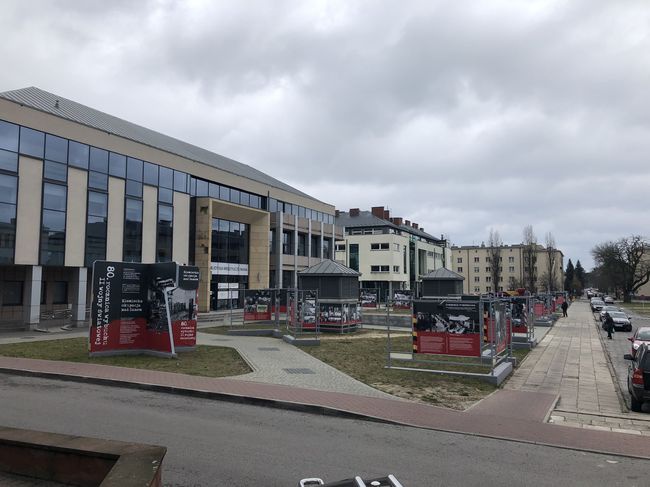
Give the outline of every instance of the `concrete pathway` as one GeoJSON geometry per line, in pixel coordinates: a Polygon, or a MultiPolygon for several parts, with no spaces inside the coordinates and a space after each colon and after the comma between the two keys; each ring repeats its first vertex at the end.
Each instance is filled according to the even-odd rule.
{"type": "Polygon", "coordinates": [[[587,301],[575,301],[570,308],[567,318],[560,318],[525,360],[504,387],[511,390],[532,391],[559,395],[559,400],[550,418],[550,422],[561,423],[567,426],[600,430],[621,431],[635,434],[650,433],[650,416],[631,414],[627,410],[617,389],[609,363],[609,359],[603,346],[601,333],[587,301]]]}

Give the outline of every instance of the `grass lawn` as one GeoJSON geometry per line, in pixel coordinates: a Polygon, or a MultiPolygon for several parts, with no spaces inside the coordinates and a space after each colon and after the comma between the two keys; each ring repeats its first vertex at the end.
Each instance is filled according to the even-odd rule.
{"type": "MultiPolygon", "coordinates": [[[[365,330],[359,334],[340,336],[321,335],[321,345],[316,347],[303,347],[304,351],[355,378],[382,391],[411,400],[456,409],[465,409],[495,390],[495,387],[479,380],[433,374],[425,372],[405,371],[384,368],[387,362],[386,333],[365,330]]],[[[409,351],[412,341],[410,334],[392,335],[392,351],[409,351]]],[[[396,364],[411,367],[423,366],[406,362],[396,364]]],[[[462,367],[461,368],[479,372],[479,368],[462,367]]]]}
{"type": "Polygon", "coordinates": [[[639,315],[639,316],[650,317],[650,302],[635,302],[631,303],[620,303],[620,306],[629,311],[639,315]]]}
{"type": "Polygon", "coordinates": [[[14,357],[89,363],[179,373],[210,377],[224,377],[240,375],[250,372],[250,368],[240,356],[237,351],[231,348],[207,346],[198,346],[196,351],[179,353],[177,359],[173,359],[143,355],[136,355],[101,357],[88,357],[87,338],[72,338],[67,339],[31,342],[8,344],[0,345],[0,355],[14,357]]]}

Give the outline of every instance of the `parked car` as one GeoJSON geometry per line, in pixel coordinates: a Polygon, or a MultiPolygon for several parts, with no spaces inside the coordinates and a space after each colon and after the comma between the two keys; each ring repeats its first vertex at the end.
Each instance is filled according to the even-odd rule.
{"type": "Polygon", "coordinates": [[[591,306],[592,312],[600,311],[605,305],[604,301],[600,299],[594,298],[592,298],[591,302],[591,306]]]}
{"type": "MultiPolygon", "coordinates": [[[[617,311],[608,312],[612,318],[614,323],[614,331],[632,331],[632,326],[631,321],[627,315],[623,312],[617,311]]],[[[605,329],[605,320],[603,319],[602,327],[605,329]]]]}
{"type": "Polygon", "coordinates": [[[631,354],[634,358],[639,347],[643,344],[650,345],[650,327],[638,327],[632,337],[627,338],[632,342],[631,349],[631,354]]]}
{"type": "Polygon", "coordinates": [[[604,304],[609,304],[613,305],[614,303],[614,298],[610,296],[605,296],[603,300],[606,303],[604,304]]]}
{"type": "Polygon", "coordinates": [[[616,306],[606,305],[601,310],[599,314],[599,318],[601,322],[602,321],[606,312],[624,312],[630,321],[631,321],[631,316],[626,313],[624,309],[616,306]]]}
{"type": "Polygon", "coordinates": [[[631,398],[631,407],[632,411],[639,412],[641,411],[643,403],[650,400],[650,349],[648,344],[641,344],[637,350],[635,357],[630,354],[625,354],[624,358],[630,361],[628,368],[628,376],[627,380],[628,388],[631,398]]]}

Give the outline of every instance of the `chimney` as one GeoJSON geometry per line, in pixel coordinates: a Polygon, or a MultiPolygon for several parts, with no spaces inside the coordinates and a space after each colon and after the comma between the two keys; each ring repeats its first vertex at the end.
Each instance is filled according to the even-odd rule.
{"type": "Polygon", "coordinates": [[[419,229],[423,232],[425,232],[424,228],[422,227],[419,229]]]}
{"type": "Polygon", "coordinates": [[[372,215],[378,218],[384,219],[384,207],[382,206],[379,207],[372,207],[371,210],[372,215]]]}
{"type": "Polygon", "coordinates": [[[405,220],[404,224],[406,225],[404,226],[411,226],[411,222],[409,220],[405,220]]]}
{"type": "Polygon", "coordinates": [[[393,218],[393,223],[396,225],[401,226],[403,223],[403,219],[400,217],[397,217],[393,218]]]}
{"type": "Polygon", "coordinates": [[[351,208],[349,211],[349,215],[352,217],[356,217],[359,216],[360,211],[359,208],[351,208]]]}
{"type": "Polygon", "coordinates": [[[419,224],[414,222],[413,224],[412,222],[412,226],[414,229],[418,229],[419,228],[419,224]]]}
{"type": "Polygon", "coordinates": [[[339,210],[335,210],[335,217],[339,217],[340,216],[340,212],[339,210]]]}
{"type": "Polygon", "coordinates": [[[390,220],[390,212],[389,210],[385,210],[384,213],[383,219],[388,220],[390,220]]]}

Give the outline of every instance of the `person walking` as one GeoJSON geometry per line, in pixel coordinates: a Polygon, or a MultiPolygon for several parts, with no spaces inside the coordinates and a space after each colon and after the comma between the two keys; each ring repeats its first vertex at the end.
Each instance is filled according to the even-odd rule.
{"type": "Polygon", "coordinates": [[[607,331],[608,335],[608,339],[612,339],[612,333],[614,330],[614,322],[612,318],[608,312],[606,312],[605,317],[605,330],[607,331]]]}
{"type": "Polygon", "coordinates": [[[564,300],[561,306],[563,314],[563,317],[568,317],[567,311],[568,309],[568,304],[566,300],[564,300]]]}

